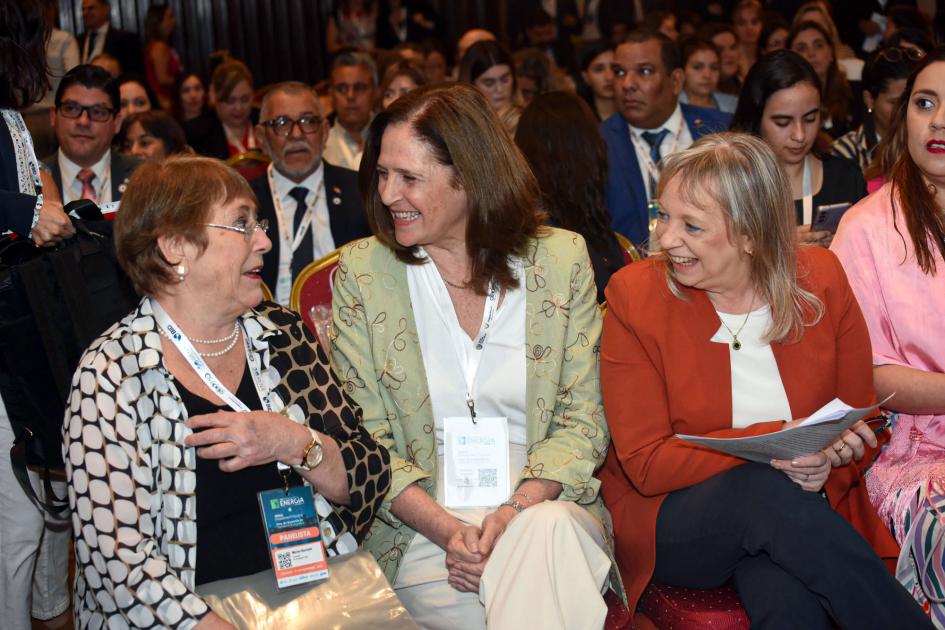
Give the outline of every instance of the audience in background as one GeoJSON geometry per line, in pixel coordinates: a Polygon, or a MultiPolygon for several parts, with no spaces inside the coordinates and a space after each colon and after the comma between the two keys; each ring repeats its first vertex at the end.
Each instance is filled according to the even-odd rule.
{"type": "Polygon", "coordinates": [[[945,226],[942,219],[945,208],[945,137],[945,48],[934,49],[922,60],[910,78],[888,128],[904,151],[892,170],[888,183],[845,215],[831,248],[841,261],[861,307],[870,333],[872,373],[878,400],[893,396],[884,406],[892,415],[892,439],[865,476],[874,507],[901,547],[896,575],[939,629],[945,627],[945,551],[941,543],[945,534],[945,484],[945,358],[942,310],[945,306],[945,226]]]}
{"type": "Polygon", "coordinates": [[[374,60],[367,53],[353,50],[340,53],[334,60],[330,76],[331,99],[335,120],[328,133],[323,158],[328,162],[336,166],[358,171],[366,139],[377,101],[378,75],[374,60]]]}
{"type": "Polygon", "coordinates": [[[160,161],[172,155],[190,152],[182,127],[171,116],[162,111],[157,110],[135,113],[124,117],[118,137],[118,145],[123,153],[145,160],[160,161]]]}
{"type": "Polygon", "coordinates": [[[182,124],[192,120],[210,115],[207,105],[207,93],[204,83],[199,74],[185,71],[179,74],[175,83],[174,98],[174,104],[171,111],[176,119],[182,124]]]}
{"type": "Polygon", "coordinates": [[[782,19],[773,19],[766,22],[759,39],[760,51],[763,55],[786,47],[786,41],[790,31],[790,27],[787,22],[782,19]]]}
{"type": "Polygon", "coordinates": [[[718,51],[720,56],[720,77],[718,91],[737,96],[741,89],[741,82],[739,75],[742,66],[740,50],[737,37],[733,28],[729,25],[721,23],[708,23],[699,29],[698,37],[711,41],[718,51]]]}
{"type": "Polygon", "coordinates": [[[612,66],[614,51],[614,45],[606,40],[599,39],[587,42],[577,50],[577,70],[580,80],[577,87],[578,94],[587,102],[595,116],[600,121],[607,119],[616,111],[615,102],[615,80],[612,66]]]}
{"type": "Polygon", "coordinates": [[[148,10],[145,21],[145,37],[144,58],[145,74],[149,86],[163,109],[169,110],[173,104],[174,96],[173,91],[176,79],[182,68],[180,59],[170,43],[176,24],[176,18],[171,5],[152,4],[148,10]]]}
{"type": "Polygon", "coordinates": [[[100,205],[120,199],[127,184],[127,179],[138,162],[135,158],[125,157],[111,150],[114,138],[120,128],[122,117],[119,107],[119,92],[117,83],[104,69],[86,63],[76,67],[65,75],[60,83],[55,99],[55,108],[50,114],[59,147],[57,153],[44,159],[60,191],[64,205],[76,199],[89,199],[100,205]]]}
{"type": "Polygon", "coordinates": [[[215,116],[195,118],[187,122],[184,126],[189,145],[199,154],[224,160],[258,148],[253,128],[255,118],[253,108],[253,77],[248,67],[240,61],[231,58],[227,58],[214,69],[210,82],[210,95],[215,116]]]}
{"type": "Polygon", "coordinates": [[[541,50],[534,48],[525,48],[516,52],[513,56],[515,67],[515,77],[522,106],[526,106],[538,95],[560,88],[556,75],[556,69],[548,58],[541,50]]]}
{"type": "Polygon", "coordinates": [[[607,147],[598,129],[597,121],[587,104],[574,94],[558,91],[539,95],[524,109],[515,134],[515,139],[538,182],[540,207],[547,213],[549,225],[577,232],[585,239],[594,272],[598,302],[604,302],[604,290],[611,275],[625,264],[622,250],[610,225],[610,216],[604,202],[604,188],[607,170],[607,147]]]}
{"type": "Polygon", "coordinates": [[[924,56],[923,52],[911,47],[883,47],[873,53],[865,64],[862,77],[862,98],[866,111],[861,126],[834,140],[832,152],[836,155],[856,161],[864,172],[872,161],[874,149],[879,141],[890,133],[890,122],[894,111],[904,90],[908,78],[915,66],[924,56]]]}
{"type": "Polygon", "coordinates": [[[467,31],[457,40],[455,60],[455,69],[458,72],[467,51],[474,44],[481,41],[496,41],[495,35],[489,31],[482,29],[474,28],[467,31]]]}
{"type": "Polygon", "coordinates": [[[601,131],[608,148],[608,175],[606,189],[606,203],[611,213],[613,230],[629,238],[637,246],[645,245],[650,233],[654,198],[659,177],[659,161],[667,155],[686,148],[701,136],[725,130],[731,115],[719,111],[678,103],[684,80],[680,51],[673,41],[661,33],[633,32],[615,49],[613,66],[615,75],[617,113],[601,123],[601,131]]]}
{"type": "Polygon", "coordinates": [[[371,51],[375,49],[378,9],[377,0],[338,0],[328,19],[325,37],[326,47],[328,53],[334,55],[347,48],[357,48],[367,51],[371,51]]]}
{"type": "Polygon", "coordinates": [[[716,91],[720,77],[720,56],[717,49],[709,41],[692,38],[682,42],[680,47],[684,73],[684,85],[679,97],[680,102],[719,110],[730,113],[734,112],[738,97],[716,91]]]}
{"type": "Polygon", "coordinates": [[[732,15],[733,28],[738,41],[740,60],[739,77],[742,81],[759,56],[759,43],[763,25],[763,15],[761,3],[757,0],[740,0],[733,10],[732,15]]]}
{"type": "Polygon", "coordinates": [[[88,63],[103,52],[117,60],[120,67],[119,72],[130,72],[143,73],[144,69],[141,42],[138,36],[134,33],[111,27],[110,20],[111,5],[109,0],[81,0],[81,11],[84,30],[78,41],[81,63],[88,63]]]}
{"type": "Polygon", "coordinates": [[[423,45],[424,55],[423,63],[428,83],[440,83],[448,79],[450,66],[447,51],[438,41],[430,39],[423,45]]]}
{"type": "Polygon", "coordinates": [[[114,57],[106,53],[101,53],[92,58],[88,63],[91,65],[95,65],[107,71],[111,76],[116,77],[120,76],[122,73],[122,67],[118,60],[114,57]]]}
{"type": "Polygon", "coordinates": [[[119,88],[120,102],[120,112],[123,117],[130,114],[158,109],[160,105],[151,89],[144,80],[135,75],[123,74],[116,79],[119,88]]]}
{"type": "Polygon", "coordinates": [[[275,84],[263,99],[260,114],[261,121],[255,128],[260,147],[272,161],[265,173],[250,181],[259,204],[259,219],[266,220],[273,226],[271,249],[264,253],[261,277],[278,303],[288,305],[293,281],[307,265],[349,242],[370,235],[357,187],[357,177],[354,171],[327,163],[321,157],[329,126],[319,105],[319,100],[308,86],[297,81],[275,84]]]}
{"type": "Polygon", "coordinates": [[[410,91],[428,83],[423,69],[418,63],[411,61],[400,61],[393,64],[386,69],[380,85],[379,93],[381,100],[380,109],[386,109],[394,100],[410,91]]]}
{"type": "Polygon", "coordinates": [[[485,40],[473,44],[464,55],[459,71],[459,80],[473,85],[483,93],[495,111],[499,111],[513,104],[517,104],[519,99],[515,68],[512,58],[505,47],[493,40],[485,40]]]}
{"type": "Polygon", "coordinates": [[[793,51],[781,50],[762,57],[750,71],[732,121],[731,130],[749,132],[763,139],[773,151],[791,186],[791,196],[794,201],[797,236],[801,242],[828,246],[832,232],[817,229],[813,224],[822,208],[840,203],[852,205],[866,195],[865,181],[857,163],[844,158],[830,155],[815,145],[821,129],[822,104],[819,78],[811,65],[793,51]]]}

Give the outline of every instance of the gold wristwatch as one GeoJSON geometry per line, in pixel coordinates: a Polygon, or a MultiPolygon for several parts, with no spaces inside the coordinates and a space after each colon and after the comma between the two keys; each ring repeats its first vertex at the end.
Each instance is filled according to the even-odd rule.
{"type": "Polygon", "coordinates": [[[312,438],[303,451],[301,463],[297,467],[303,470],[310,471],[320,464],[324,455],[322,444],[317,432],[313,429],[309,429],[312,435],[312,438]]]}

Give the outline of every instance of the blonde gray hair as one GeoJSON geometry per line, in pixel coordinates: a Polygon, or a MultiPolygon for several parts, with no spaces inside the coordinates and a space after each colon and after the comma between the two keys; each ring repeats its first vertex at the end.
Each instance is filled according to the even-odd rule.
{"type": "MultiPolygon", "coordinates": [[[[790,183],[770,148],[761,140],[749,134],[728,132],[704,137],[687,150],[675,153],[665,158],[659,189],[660,194],[672,178],[683,177],[686,185],[678,187],[686,202],[701,206],[708,198],[723,211],[732,242],[739,236],[747,237],[751,244],[751,277],[755,287],[770,307],[772,323],[764,338],[769,342],[795,342],[802,336],[804,327],[814,325],[824,316],[824,305],[815,295],[801,286],[797,270],[796,231],[790,183]]],[[[667,264],[667,277],[670,288],[679,298],[684,296],[667,264]]]]}

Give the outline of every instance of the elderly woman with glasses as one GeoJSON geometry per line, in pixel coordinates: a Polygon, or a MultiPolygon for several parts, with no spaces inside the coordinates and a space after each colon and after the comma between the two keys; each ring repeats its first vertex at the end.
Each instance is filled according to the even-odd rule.
{"type": "Polygon", "coordinates": [[[77,627],[169,627],[230,628],[194,591],[199,584],[256,573],[272,566],[256,493],[285,487],[311,499],[329,556],[355,551],[390,483],[388,455],[360,425],[360,409],[344,394],[322,351],[297,316],[272,303],[260,304],[262,256],[270,247],[265,221],[256,221],[256,201],[247,183],[237,173],[212,158],[175,157],[141,166],[130,181],[115,228],[117,258],[143,297],[138,307],[91,344],[76,370],[64,428],[64,448],[76,550],[75,614],[77,627]]]}

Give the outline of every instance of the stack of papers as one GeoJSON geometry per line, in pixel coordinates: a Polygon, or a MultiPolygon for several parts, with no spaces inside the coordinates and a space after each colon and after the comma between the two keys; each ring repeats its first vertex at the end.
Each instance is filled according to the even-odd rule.
{"type": "Polygon", "coordinates": [[[678,434],[677,437],[688,442],[706,447],[754,462],[768,463],[773,459],[789,460],[798,457],[813,454],[835,443],[844,431],[890,399],[891,395],[877,405],[861,408],[854,408],[836,398],[812,414],[800,424],[782,431],[756,436],[737,438],[716,438],[678,434]]]}

